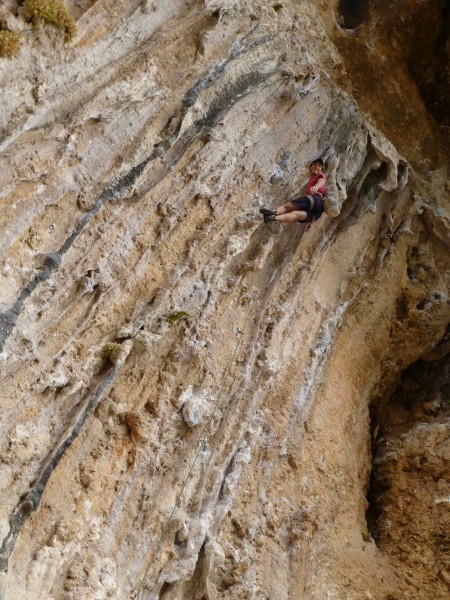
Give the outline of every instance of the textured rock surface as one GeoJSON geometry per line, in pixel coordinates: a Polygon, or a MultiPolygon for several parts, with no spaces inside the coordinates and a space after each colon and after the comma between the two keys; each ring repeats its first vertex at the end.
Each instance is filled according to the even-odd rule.
{"type": "Polygon", "coordinates": [[[61,33],[49,25],[32,31],[14,2],[4,3],[9,26],[25,30],[20,55],[0,64],[2,93],[0,161],[1,202],[0,343],[1,347],[0,596],[6,600],[177,599],[283,600],[288,598],[325,599],[435,600],[448,597],[449,465],[449,198],[446,127],[448,49],[444,35],[449,13],[445,2],[400,1],[392,4],[336,1],[69,1],[79,27],[73,45],[64,47],[61,33]],[[262,225],[258,210],[296,194],[307,180],[306,163],[320,154],[325,157],[342,205],[338,219],[324,217],[307,232],[302,225],[262,225]],[[432,91],[421,48],[429,49],[432,91]]]}
{"type": "Polygon", "coordinates": [[[448,441],[448,425],[450,406],[448,401],[450,390],[448,356],[442,359],[421,361],[411,366],[403,375],[400,383],[389,404],[385,407],[379,402],[374,417],[375,464],[372,475],[370,521],[379,546],[399,568],[403,568],[406,580],[417,589],[432,589],[437,572],[443,582],[449,584],[450,516],[448,507],[450,448],[448,441]]]}

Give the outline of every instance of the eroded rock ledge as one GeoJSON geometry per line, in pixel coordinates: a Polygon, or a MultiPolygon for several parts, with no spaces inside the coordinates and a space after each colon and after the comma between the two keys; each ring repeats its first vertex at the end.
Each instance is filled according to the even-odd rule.
{"type": "MultiPolygon", "coordinates": [[[[384,17],[378,2],[367,3],[357,15],[349,2],[123,1],[67,2],[79,23],[74,45],[64,47],[60,32],[48,27],[30,32],[17,58],[0,63],[2,90],[0,177],[2,205],[0,325],[2,410],[1,436],[0,595],[3,599],[227,599],[348,598],[434,600],[447,597],[450,575],[448,562],[448,374],[449,214],[445,131],[423,99],[425,82],[410,65],[412,54],[405,49],[391,69],[407,86],[393,84],[390,100],[376,87],[382,61],[403,38],[392,29],[390,47],[376,21],[384,17]],[[325,216],[306,232],[303,226],[262,225],[258,209],[296,195],[306,180],[306,163],[323,155],[341,213],[335,220],[325,216]]],[[[445,26],[447,15],[443,6],[430,16],[430,23],[445,26]]],[[[20,27],[20,16],[9,1],[10,21],[20,27]]],[[[399,20],[407,8],[400,2],[399,20]]]]}

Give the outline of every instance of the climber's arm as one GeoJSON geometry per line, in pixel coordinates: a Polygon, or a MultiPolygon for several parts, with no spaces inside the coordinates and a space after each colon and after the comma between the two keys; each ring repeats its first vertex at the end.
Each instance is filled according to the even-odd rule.
{"type": "Polygon", "coordinates": [[[326,179],[322,177],[320,177],[317,182],[315,186],[310,189],[310,191],[313,195],[317,193],[319,189],[326,185],[326,179]]]}

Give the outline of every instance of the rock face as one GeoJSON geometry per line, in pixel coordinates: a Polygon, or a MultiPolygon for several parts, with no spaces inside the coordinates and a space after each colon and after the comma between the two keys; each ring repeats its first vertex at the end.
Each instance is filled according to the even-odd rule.
{"type": "Polygon", "coordinates": [[[449,276],[448,91],[448,3],[413,0],[386,2],[213,0],[67,2],[79,29],[73,44],[64,46],[62,33],[48,24],[32,30],[16,2],[5,2],[3,20],[23,33],[18,56],[0,62],[2,93],[0,161],[1,235],[0,356],[2,401],[0,493],[0,597],[5,600],[204,599],[254,600],[321,599],[432,600],[447,598],[450,584],[449,541],[449,276]],[[263,224],[258,211],[262,205],[273,207],[298,193],[307,180],[307,163],[323,155],[341,213],[336,219],[324,216],[308,230],[301,224],[263,224]]]}
{"type": "Polygon", "coordinates": [[[399,568],[403,568],[406,581],[418,590],[433,589],[437,571],[443,582],[450,584],[448,556],[450,548],[448,536],[450,521],[448,506],[448,466],[450,459],[450,445],[448,441],[448,424],[450,409],[448,400],[450,389],[448,356],[438,360],[422,360],[408,368],[402,376],[400,383],[387,406],[374,403],[374,466],[369,497],[371,501],[369,516],[369,523],[379,546],[399,568]]]}

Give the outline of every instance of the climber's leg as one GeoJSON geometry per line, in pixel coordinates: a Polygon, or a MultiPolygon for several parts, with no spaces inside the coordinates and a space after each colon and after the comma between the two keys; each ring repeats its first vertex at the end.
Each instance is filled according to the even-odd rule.
{"type": "Polygon", "coordinates": [[[281,215],[293,211],[298,210],[295,205],[291,202],[289,202],[280,206],[275,210],[275,214],[277,215],[281,215]]]}
{"type": "Polygon", "coordinates": [[[309,217],[308,212],[304,211],[295,210],[288,212],[282,214],[278,214],[272,218],[273,220],[281,222],[294,222],[296,221],[305,222],[309,221],[309,217]]]}

